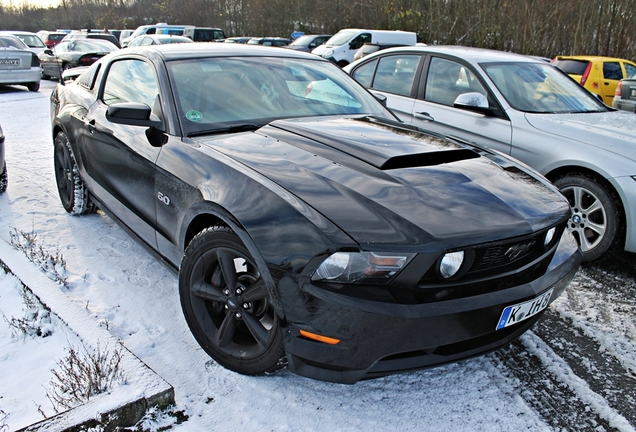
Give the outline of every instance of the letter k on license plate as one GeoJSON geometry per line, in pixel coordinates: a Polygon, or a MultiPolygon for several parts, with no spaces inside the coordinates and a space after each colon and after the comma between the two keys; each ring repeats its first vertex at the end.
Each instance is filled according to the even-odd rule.
{"type": "Polygon", "coordinates": [[[543,310],[548,306],[553,290],[554,289],[550,289],[534,299],[518,304],[506,307],[503,312],[496,328],[496,330],[500,330],[509,326],[530,318],[543,310]]]}

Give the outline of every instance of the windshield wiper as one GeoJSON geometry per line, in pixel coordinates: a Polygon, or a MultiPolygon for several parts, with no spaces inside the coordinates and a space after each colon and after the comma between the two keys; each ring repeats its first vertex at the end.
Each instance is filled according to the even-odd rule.
{"type": "Polygon", "coordinates": [[[250,131],[254,131],[259,129],[263,126],[252,123],[243,123],[241,124],[228,125],[205,130],[189,132],[187,135],[189,137],[193,137],[205,135],[222,134],[226,133],[228,134],[232,133],[250,131]]]}

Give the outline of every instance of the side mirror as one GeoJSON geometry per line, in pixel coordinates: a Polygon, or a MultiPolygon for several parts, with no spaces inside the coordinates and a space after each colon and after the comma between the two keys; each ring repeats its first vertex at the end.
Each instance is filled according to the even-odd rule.
{"type": "Polygon", "coordinates": [[[387,96],[385,95],[372,92],[371,92],[374,97],[385,107],[387,106],[387,96]]]}
{"type": "Polygon", "coordinates": [[[151,127],[158,128],[163,124],[157,116],[152,114],[150,106],[140,103],[127,102],[125,103],[118,103],[109,106],[106,113],[107,120],[113,123],[136,126],[151,127]]]}
{"type": "Polygon", "coordinates": [[[42,52],[45,54],[50,56],[54,56],[54,54],[52,50],[50,49],[46,49],[42,52]]]}
{"type": "Polygon", "coordinates": [[[473,111],[478,112],[484,114],[491,114],[493,110],[489,108],[488,100],[483,94],[476,92],[470,92],[461,94],[455,99],[454,103],[454,107],[473,111]]]}

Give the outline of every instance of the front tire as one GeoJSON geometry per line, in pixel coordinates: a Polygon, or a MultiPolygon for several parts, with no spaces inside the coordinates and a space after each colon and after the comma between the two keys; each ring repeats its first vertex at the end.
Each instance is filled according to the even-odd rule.
{"type": "Polygon", "coordinates": [[[1,175],[0,173],[0,193],[4,193],[7,189],[8,185],[8,174],[7,172],[6,161],[3,166],[3,170],[1,175]]]}
{"type": "Polygon", "coordinates": [[[606,259],[623,249],[625,223],[619,197],[607,186],[591,176],[581,173],[571,173],[555,179],[554,184],[568,200],[572,209],[572,215],[568,223],[568,228],[576,238],[583,253],[584,261],[592,261],[601,258],[606,259]]]}
{"type": "Polygon", "coordinates": [[[38,82],[32,82],[34,83],[29,83],[26,85],[27,89],[31,92],[35,92],[39,91],[40,87],[40,83],[38,82]]]}
{"type": "Polygon", "coordinates": [[[78,168],[67,137],[62,131],[56,135],[54,146],[54,164],[56,180],[59,195],[63,206],[66,211],[73,215],[80,215],[94,212],[96,207],[89,198],[87,189],[83,181],[80,176],[78,168]]]}
{"type": "Polygon", "coordinates": [[[285,354],[280,326],[263,277],[249,252],[235,233],[227,226],[216,226],[206,229],[196,235],[186,249],[179,273],[179,288],[182,308],[187,322],[196,340],[207,353],[222,366],[241,374],[256,375],[274,371],[283,367],[285,354]]]}

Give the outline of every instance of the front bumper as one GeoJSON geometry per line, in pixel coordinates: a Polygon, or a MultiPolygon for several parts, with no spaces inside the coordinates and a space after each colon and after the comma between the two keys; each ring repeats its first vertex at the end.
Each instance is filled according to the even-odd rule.
{"type": "MultiPolygon", "coordinates": [[[[504,346],[530,328],[540,317],[541,313],[497,332],[495,329],[504,308],[536,297],[552,287],[551,303],[559,296],[574,277],[583,258],[574,240],[566,232],[557,250],[548,269],[544,275],[530,282],[502,290],[458,299],[413,305],[377,302],[350,297],[310,285],[303,287],[304,293],[298,295],[291,308],[286,306],[288,324],[285,329],[285,346],[290,370],[300,375],[320,380],[350,384],[362,379],[439,365],[484,353],[504,346]],[[300,329],[342,340],[337,345],[331,345],[311,340],[300,335],[300,329]]],[[[280,292],[290,293],[293,289],[291,278],[279,281],[280,292]]]]}

